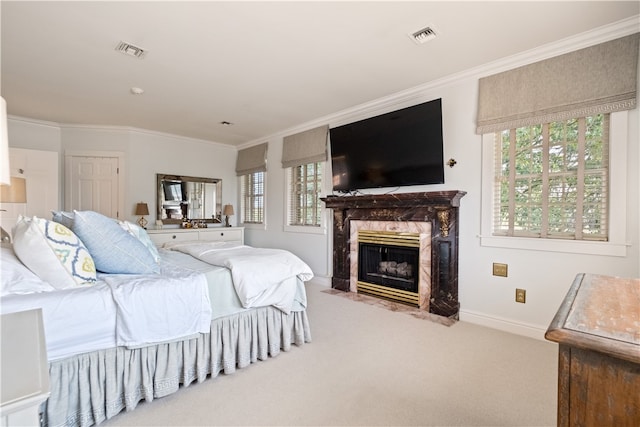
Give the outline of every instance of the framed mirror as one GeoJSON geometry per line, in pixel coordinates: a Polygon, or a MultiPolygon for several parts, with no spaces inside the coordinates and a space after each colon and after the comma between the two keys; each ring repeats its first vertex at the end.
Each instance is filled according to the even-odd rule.
{"type": "Polygon", "coordinates": [[[222,224],[222,179],[162,174],[157,174],[157,219],[166,224],[181,224],[184,219],[202,221],[207,223],[222,224]]]}

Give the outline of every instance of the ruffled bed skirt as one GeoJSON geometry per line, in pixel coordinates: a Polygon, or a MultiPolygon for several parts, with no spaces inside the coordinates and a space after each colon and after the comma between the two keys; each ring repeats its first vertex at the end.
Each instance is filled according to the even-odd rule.
{"type": "Polygon", "coordinates": [[[221,372],[229,374],[254,362],[278,355],[281,350],[288,351],[292,344],[301,345],[312,340],[306,311],[292,312],[288,315],[273,307],[263,307],[212,321],[210,333],[183,341],[159,344],[135,349],[120,347],[83,354],[52,362],[49,367],[51,394],[44,406],[43,422],[45,426],[92,426],[114,416],[124,409],[133,410],[141,400],[150,401],[173,393],[179,389],[180,385],[187,386],[194,381],[202,382],[210,375],[213,379],[221,372]]]}

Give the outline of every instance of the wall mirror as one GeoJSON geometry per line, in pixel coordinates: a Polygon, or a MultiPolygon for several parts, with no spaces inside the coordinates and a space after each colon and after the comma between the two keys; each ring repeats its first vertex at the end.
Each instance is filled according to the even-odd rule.
{"type": "Polygon", "coordinates": [[[166,224],[181,224],[184,219],[202,221],[207,223],[222,224],[222,179],[161,174],[157,174],[157,219],[166,224]]]}

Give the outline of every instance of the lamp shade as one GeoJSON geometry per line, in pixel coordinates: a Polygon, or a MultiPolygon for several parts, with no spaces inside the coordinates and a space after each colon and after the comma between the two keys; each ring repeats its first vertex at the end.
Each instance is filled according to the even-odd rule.
{"type": "Polygon", "coordinates": [[[5,203],[26,203],[27,199],[26,194],[26,179],[18,177],[10,177],[10,185],[0,185],[0,202],[5,203]]]}
{"type": "Polygon", "coordinates": [[[234,215],[234,210],[233,205],[229,204],[228,204],[224,206],[223,211],[223,215],[228,216],[234,215]]]}
{"type": "Polygon", "coordinates": [[[135,215],[149,215],[149,211],[147,203],[138,203],[136,206],[135,215]]]}
{"type": "Polygon", "coordinates": [[[10,183],[9,155],[8,134],[8,126],[7,107],[5,99],[0,96],[0,184],[9,185],[10,183]]]}

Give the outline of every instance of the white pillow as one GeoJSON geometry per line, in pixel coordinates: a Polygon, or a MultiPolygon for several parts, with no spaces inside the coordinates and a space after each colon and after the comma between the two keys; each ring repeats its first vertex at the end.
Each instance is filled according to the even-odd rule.
{"type": "Polygon", "coordinates": [[[46,292],[55,290],[55,288],[41,279],[26,267],[16,256],[12,248],[4,246],[0,248],[0,265],[1,269],[0,280],[0,295],[3,296],[11,294],[25,294],[37,292],[46,292]]]}
{"type": "Polygon", "coordinates": [[[156,262],[160,262],[160,256],[157,248],[148,235],[148,234],[143,228],[136,224],[132,223],[128,221],[118,221],[119,225],[126,231],[138,239],[150,252],[156,262]]]}
{"type": "Polygon", "coordinates": [[[14,252],[23,264],[41,279],[47,282],[57,289],[62,289],[82,284],[89,284],[96,282],[96,271],[93,259],[82,242],[70,229],[59,223],[36,217],[28,218],[20,216],[12,231],[14,252]]]}

